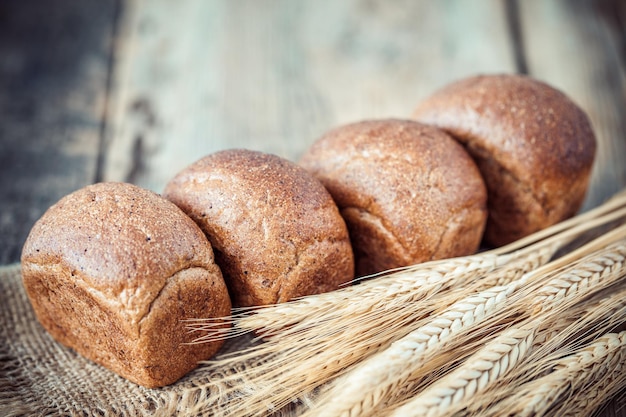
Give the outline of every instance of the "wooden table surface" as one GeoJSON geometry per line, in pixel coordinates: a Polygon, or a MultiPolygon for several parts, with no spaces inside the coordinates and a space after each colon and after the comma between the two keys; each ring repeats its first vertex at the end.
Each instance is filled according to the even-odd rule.
{"type": "MultiPolygon", "coordinates": [[[[64,195],[90,183],[113,180],[131,182],[158,192],[177,171],[204,155],[220,149],[238,147],[262,150],[294,160],[321,134],[336,125],[369,118],[407,117],[419,101],[449,81],[479,73],[526,73],[561,89],[589,113],[600,145],[584,210],[594,207],[626,185],[626,2],[617,0],[478,0],[472,1],[290,0],[127,0],[0,0],[0,264],[17,263],[27,232],[44,210],[64,195]]],[[[624,399],[609,401],[603,416],[626,416],[624,399]]]]}

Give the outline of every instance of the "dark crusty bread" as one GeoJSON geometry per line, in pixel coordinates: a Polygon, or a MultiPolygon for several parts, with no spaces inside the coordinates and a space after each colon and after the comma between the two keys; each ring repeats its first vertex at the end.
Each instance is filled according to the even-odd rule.
{"type": "Polygon", "coordinates": [[[224,274],[234,306],[256,306],[283,302],[298,297],[333,290],[354,278],[354,261],[346,226],[330,196],[321,183],[301,167],[278,156],[249,150],[231,149],[208,155],[183,170],[167,184],[164,194],[200,225],[214,247],[217,262],[224,274]]]}
{"type": "Polygon", "coordinates": [[[335,200],[348,226],[356,259],[356,275],[361,276],[425,261],[474,253],[479,247],[486,219],[486,190],[477,168],[463,147],[439,129],[408,120],[369,120],[342,126],[330,131],[314,143],[301,159],[300,164],[321,180],[335,200]]]}
{"type": "Polygon", "coordinates": [[[487,185],[489,217],[484,240],[490,245],[499,246],[513,241],[574,215],[579,209],[585,197],[596,149],[596,142],[589,119],[579,107],[561,92],[542,82],[521,75],[485,75],[464,79],[445,87],[420,104],[413,115],[416,120],[442,128],[464,144],[477,163],[487,185]]]}
{"type": "Polygon", "coordinates": [[[198,361],[207,359],[221,347],[222,342],[189,345],[195,336],[187,331],[181,319],[222,317],[230,314],[230,299],[220,271],[215,262],[210,244],[198,226],[173,204],[154,193],[129,184],[117,183],[100,183],[86,187],[67,196],[51,207],[33,227],[24,245],[22,255],[22,271],[25,288],[40,322],[56,340],[135,383],[148,387],[157,387],[172,383],[197,366],[198,361]]]}

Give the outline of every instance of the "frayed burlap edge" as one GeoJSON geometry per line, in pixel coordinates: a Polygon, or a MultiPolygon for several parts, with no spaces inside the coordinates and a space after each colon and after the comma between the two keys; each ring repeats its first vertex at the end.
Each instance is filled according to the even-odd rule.
{"type": "MultiPolygon", "coordinates": [[[[141,416],[204,415],[228,415],[228,404],[239,391],[243,392],[247,389],[245,381],[238,382],[236,386],[228,386],[223,383],[214,383],[212,377],[236,372],[236,370],[214,369],[207,365],[201,366],[173,385],[158,389],[150,389],[139,386],[88,360],[53,340],[36,319],[22,283],[19,264],[0,267],[0,415],[7,417],[30,416],[141,416]],[[201,399],[204,404],[208,401],[211,405],[199,410],[194,406],[201,399]]],[[[227,341],[220,354],[229,353],[251,344],[251,337],[244,337],[227,341]]]]}

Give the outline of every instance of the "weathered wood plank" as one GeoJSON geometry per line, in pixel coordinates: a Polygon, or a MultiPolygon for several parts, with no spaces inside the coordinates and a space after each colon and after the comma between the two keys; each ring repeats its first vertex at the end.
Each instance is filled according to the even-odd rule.
{"type": "Polygon", "coordinates": [[[593,207],[626,186],[626,81],[620,42],[621,38],[610,32],[606,14],[601,13],[596,7],[596,2],[585,0],[560,0],[550,1],[532,0],[519,2],[521,24],[529,73],[554,85],[570,95],[589,115],[598,138],[599,146],[591,183],[584,209],[593,207]]]}
{"type": "Polygon", "coordinates": [[[495,0],[472,3],[471,8],[463,1],[409,1],[395,2],[360,0],[337,2],[329,0],[292,2],[287,0],[248,1],[160,0],[148,1],[135,0],[122,26],[126,34],[115,74],[104,179],[130,181],[157,191],[179,170],[203,155],[223,148],[242,147],[274,153],[295,160],[314,139],[332,126],[365,118],[382,117],[408,117],[418,101],[438,87],[456,78],[479,72],[514,71],[514,55],[509,40],[503,3],[495,0]]]}
{"type": "Polygon", "coordinates": [[[86,184],[94,181],[110,59],[112,31],[117,0],[93,0],[77,2],[66,0],[51,2],[22,0],[0,2],[0,234],[0,264],[19,261],[22,244],[34,221],[41,216],[44,210],[64,195],[86,184]]]}

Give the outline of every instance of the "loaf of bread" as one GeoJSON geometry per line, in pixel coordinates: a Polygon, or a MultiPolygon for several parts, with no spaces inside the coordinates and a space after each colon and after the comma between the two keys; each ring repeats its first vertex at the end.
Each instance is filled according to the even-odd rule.
{"type": "Polygon", "coordinates": [[[561,92],[542,82],[520,75],[486,75],[472,77],[455,82],[435,93],[420,104],[413,115],[416,120],[442,128],[462,143],[477,163],[487,186],[489,219],[486,227],[485,240],[490,246],[501,246],[570,217],[578,211],[585,197],[596,150],[596,142],[589,119],[579,107],[561,92]]]}
{"type": "Polygon", "coordinates": [[[43,326],[56,340],[135,383],[148,387],[158,387],[173,383],[217,351],[223,342],[189,344],[196,336],[188,332],[181,319],[225,317],[230,314],[231,303],[221,272],[215,262],[210,244],[198,226],[173,204],[154,193],[129,184],[117,183],[100,183],[86,187],[67,196],[51,207],[34,225],[24,245],[21,259],[24,285],[37,317],[43,326]]]}
{"type": "Polygon", "coordinates": [[[176,204],[202,228],[214,247],[217,262],[222,270],[235,306],[254,306],[285,302],[294,298],[333,290],[354,279],[354,261],[346,226],[332,198],[319,181],[301,167],[278,156],[249,150],[231,149],[208,155],[181,171],[166,186],[164,196],[176,204]]]}
{"type": "Polygon", "coordinates": [[[333,196],[348,226],[356,259],[356,275],[361,276],[431,260],[471,254],[479,248],[486,220],[486,189],[477,167],[463,147],[441,130],[409,120],[369,120],[341,126],[327,133],[315,142],[302,157],[300,164],[319,178],[333,196]]]}

